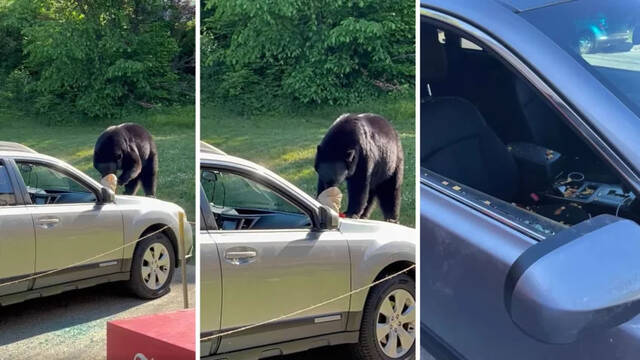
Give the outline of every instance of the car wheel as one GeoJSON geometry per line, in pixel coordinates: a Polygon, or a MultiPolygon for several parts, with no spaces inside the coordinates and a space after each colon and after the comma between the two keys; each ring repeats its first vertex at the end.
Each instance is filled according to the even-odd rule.
{"type": "Polygon", "coordinates": [[[359,343],[352,346],[352,351],[356,359],[365,360],[415,359],[416,322],[415,317],[415,281],[406,274],[402,274],[379,284],[373,287],[367,299],[364,310],[359,339],[359,343]]]}
{"type": "Polygon", "coordinates": [[[589,54],[594,52],[596,47],[595,42],[595,38],[592,33],[586,32],[580,36],[580,37],[578,42],[580,54],[589,54]]]}
{"type": "Polygon", "coordinates": [[[131,269],[131,276],[128,284],[133,293],[142,298],[147,299],[153,299],[164,295],[170,291],[170,285],[176,263],[173,246],[167,236],[161,233],[157,233],[139,242],[134,252],[131,269]]]}

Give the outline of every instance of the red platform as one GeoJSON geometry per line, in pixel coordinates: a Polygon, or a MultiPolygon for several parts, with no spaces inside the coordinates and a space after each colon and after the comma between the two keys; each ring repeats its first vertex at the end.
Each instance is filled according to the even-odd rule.
{"type": "Polygon", "coordinates": [[[107,360],[162,360],[166,359],[175,360],[195,360],[195,313],[193,309],[169,313],[157,314],[126,319],[109,321],[107,325],[107,360]]]}

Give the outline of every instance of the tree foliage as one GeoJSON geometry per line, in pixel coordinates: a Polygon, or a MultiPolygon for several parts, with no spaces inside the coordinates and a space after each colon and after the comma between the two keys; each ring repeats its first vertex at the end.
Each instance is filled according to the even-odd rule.
{"type": "Polygon", "coordinates": [[[414,80],[415,55],[415,5],[412,1],[351,0],[202,0],[202,54],[203,92],[212,97],[253,109],[269,109],[283,99],[306,104],[342,104],[355,102],[384,92],[412,88],[414,80]]]}
{"type": "Polygon", "coordinates": [[[5,79],[4,94],[25,102],[38,111],[56,114],[77,113],[93,118],[118,116],[129,106],[150,106],[181,101],[193,97],[192,77],[193,71],[193,6],[176,0],[14,0],[9,2],[0,6],[0,56],[0,80],[5,79]]]}

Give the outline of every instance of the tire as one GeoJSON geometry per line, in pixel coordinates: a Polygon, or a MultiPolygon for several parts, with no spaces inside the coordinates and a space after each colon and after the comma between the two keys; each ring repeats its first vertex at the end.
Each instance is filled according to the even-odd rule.
{"type": "Polygon", "coordinates": [[[136,247],[132,260],[130,280],[128,282],[128,286],[133,293],[139,297],[145,299],[154,299],[162,296],[166,294],[170,291],[170,284],[175,268],[176,261],[175,257],[174,248],[167,236],[161,233],[157,233],[139,242],[136,247]],[[154,258],[158,253],[160,257],[154,258]],[[143,266],[146,268],[143,274],[143,266]],[[160,282],[165,275],[164,281],[160,282]]]}
{"type": "MultiPolygon", "coordinates": [[[[373,287],[367,299],[364,310],[359,339],[359,343],[351,346],[351,351],[355,359],[364,360],[404,360],[415,359],[415,340],[416,334],[415,311],[415,281],[409,276],[404,273],[373,287]],[[395,351],[384,350],[382,341],[389,345],[389,339],[402,339],[394,334],[394,327],[399,335],[401,327],[407,335],[413,336],[411,347],[406,351],[406,345],[395,351]],[[393,306],[389,308],[387,305],[391,304],[393,298],[397,301],[408,295],[403,307],[405,316],[410,315],[404,319],[413,321],[403,322],[400,317],[396,323],[382,313],[392,311],[392,317],[396,316],[393,306]],[[383,323],[391,322],[395,323],[389,328],[390,332],[379,341],[377,334],[378,322],[383,323]],[[383,304],[388,310],[382,310],[383,304]]],[[[394,343],[403,345],[401,340],[394,343]]],[[[403,337],[408,340],[405,334],[403,337]]]]}

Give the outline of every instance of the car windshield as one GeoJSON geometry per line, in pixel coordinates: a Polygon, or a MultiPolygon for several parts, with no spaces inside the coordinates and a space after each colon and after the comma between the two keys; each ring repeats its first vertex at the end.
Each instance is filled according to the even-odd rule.
{"type": "Polygon", "coordinates": [[[546,34],[573,56],[633,111],[640,117],[640,0],[582,0],[573,1],[523,12],[522,16],[546,34]]]}

